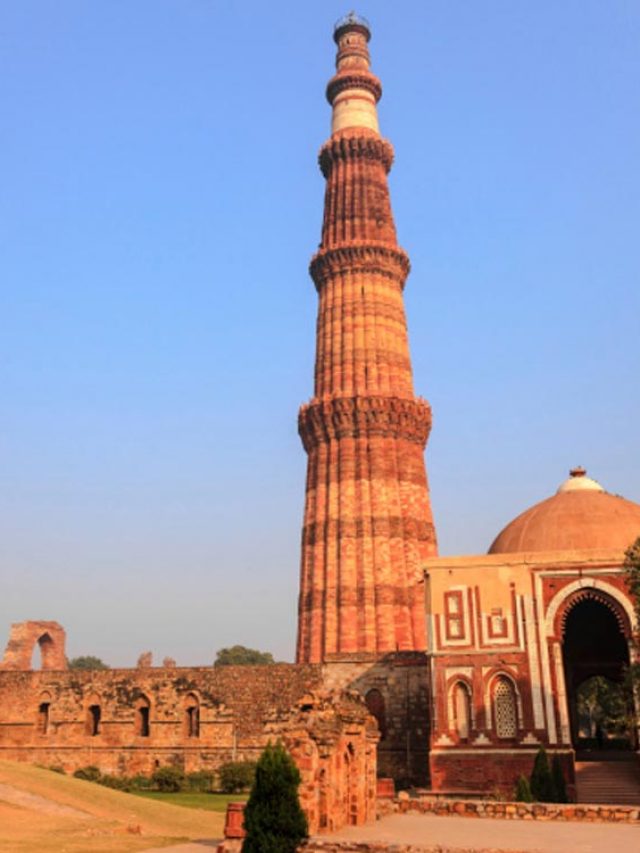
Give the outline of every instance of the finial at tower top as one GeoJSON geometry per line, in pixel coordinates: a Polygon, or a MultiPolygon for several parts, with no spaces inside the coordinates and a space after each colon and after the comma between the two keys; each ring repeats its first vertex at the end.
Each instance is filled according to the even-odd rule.
{"type": "Polygon", "coordinates": [[[376,105],[381,96],[382,88],[379,80],[370,70],[370,59],[368,45],[370,34],[369,24],[365,19],[352,12],[337,21],[334,31],[334,39],[337,45],[336,66],[336,73],[327,86],[327,98],[333,107],[332,120],[332,134],[348,128],[368,129],[379,135],[379,130],[376,105]]]}
{"type": "Polygon", "coordinates": [[[355,11],[352,11],[343,17],[337,20],[334,26],[334,39],[337,43],[342,34],[347,30],[356,30],[362,32],[365,36],[368,42],[371,36],[371,28],[368,20],[362,16],[355,13],[355,11]]]}

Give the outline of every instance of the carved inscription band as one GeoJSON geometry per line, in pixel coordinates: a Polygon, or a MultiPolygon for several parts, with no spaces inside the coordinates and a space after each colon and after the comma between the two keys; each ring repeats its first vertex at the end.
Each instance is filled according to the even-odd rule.
{"type": "Polygon", "coordinates": [[[299,433],[307,452],[322,443],[347,437],[355,438],[359,437],[380,436],[407,440],[425,447],[431,427],[431,410],[429,404],[421,399],[405,399],[393,397],[377,397],[369,396],[341,398],[313,402],[301,407],[298,422],[299,433]]]}

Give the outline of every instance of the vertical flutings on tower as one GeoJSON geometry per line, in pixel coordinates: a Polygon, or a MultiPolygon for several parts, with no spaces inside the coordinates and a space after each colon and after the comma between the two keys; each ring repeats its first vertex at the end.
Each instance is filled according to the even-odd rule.
{"type": "Polygon", "coordinates": [[[371,71],[368,45],[370,30],[366,20],[352,14],[336,24],[337,70],[327,87],[327,97],[332,107],[332,135],[320,150],[319,161],[326,185],[322,241],[309,267],[319,298],[314,396],[299,412],[299,432],[308,456],[305,514],[303,526],[297,662],[318,662],[340,655],[418,650],[426,648],[421,562],[437,552],[423,453],[432,423],[429,404],[414,395],[402,290],[410,267],[407,254],[398,246],[386,178],[393,160],[392,144],[380,137],[376,105],[381,95],[381,83],[371,71]]]}

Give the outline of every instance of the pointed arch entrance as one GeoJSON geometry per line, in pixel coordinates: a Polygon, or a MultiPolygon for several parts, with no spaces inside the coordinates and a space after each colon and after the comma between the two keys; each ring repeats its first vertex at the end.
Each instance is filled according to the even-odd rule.
{"type": "Polygon", "coordinates": [[[562,655],[571,739],[574,748],[590,747],[604,749],[615,740],[619,743],[627,739],[629,747],[634,746],[635,733],[624,726],[624,694],[623,685],[626,667],[629,663],[629,645],[631,637],[631,624],[626,610],[615,597],[596,587],[583,587],[569,595],[557,615],[559,633],[562,639],[562,655]],[[615,717],[619,717],[619,722],[614,722],[615,717]]]}

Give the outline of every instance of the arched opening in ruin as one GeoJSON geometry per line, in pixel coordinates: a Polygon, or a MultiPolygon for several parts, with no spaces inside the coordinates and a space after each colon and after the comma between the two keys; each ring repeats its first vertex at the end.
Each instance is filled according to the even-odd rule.
{"type": "Polygon", "coordinates": [[[44,670],[53,668],[52,664],[55,656],[55,645],[51,635],[47,632],[43,632],[35,641],[31,650],[31,660],[30,667],[33,671],[39,669],[44,670]]]}
{"type": "Polygon", "coordinates": [[[345,824],[350,825],[357,825],[358,821],[358,801],[357,797],[358,787],[358,780],[355,746],[349,741],[344,754],[344,802],[345,824]]]}
{"type": "Polygon", "coordinates": [[[50,725],[50,718],[51,696],[47,693],[43,693],[40,697],[37,712],[36,729],[39,735],[44,735],[48,734],[50,725]]]}
{"type": "Polygon", "coordinates": [[[626,612],[617,600],[598,589],[586,587],[569,598],[560,616],[565,684],[572,742],[575,748],[593,750],[632,748],[635,738],[630,707],[632,699],[625,687],[625,672],[629,662],[630,625],[626,612]]]}
{"type": "Polygon", "coordinates": [[[143,695],[137,701],[135,707],[134,727],[136,736],[143,737],[150,737],[150,703],[147,697],[143,695]]]}
{"type": "Polygon", "coordinates": [[[101,706],[98,704],[90,704],[87,709],[86,726],[86,733],[91,736],[96,736],[100,734],[101,712],[101,706]]]}
{"type": "Polygon", "coordinates": [[[200,735],[200,705],[198,697],[191,692],[186,698],[185,702],[184,723],[184,732],[187,737],[198,738],[200,735]]]}
{"type": "Polygon", "coordinates": [[[366,693],[365,702],[370,714],[376,719],[380,735],[380,741],[384,740],[387,734],[386,711],[385,700],[381,691],[376,688],[372,688],[366,693]]]}

